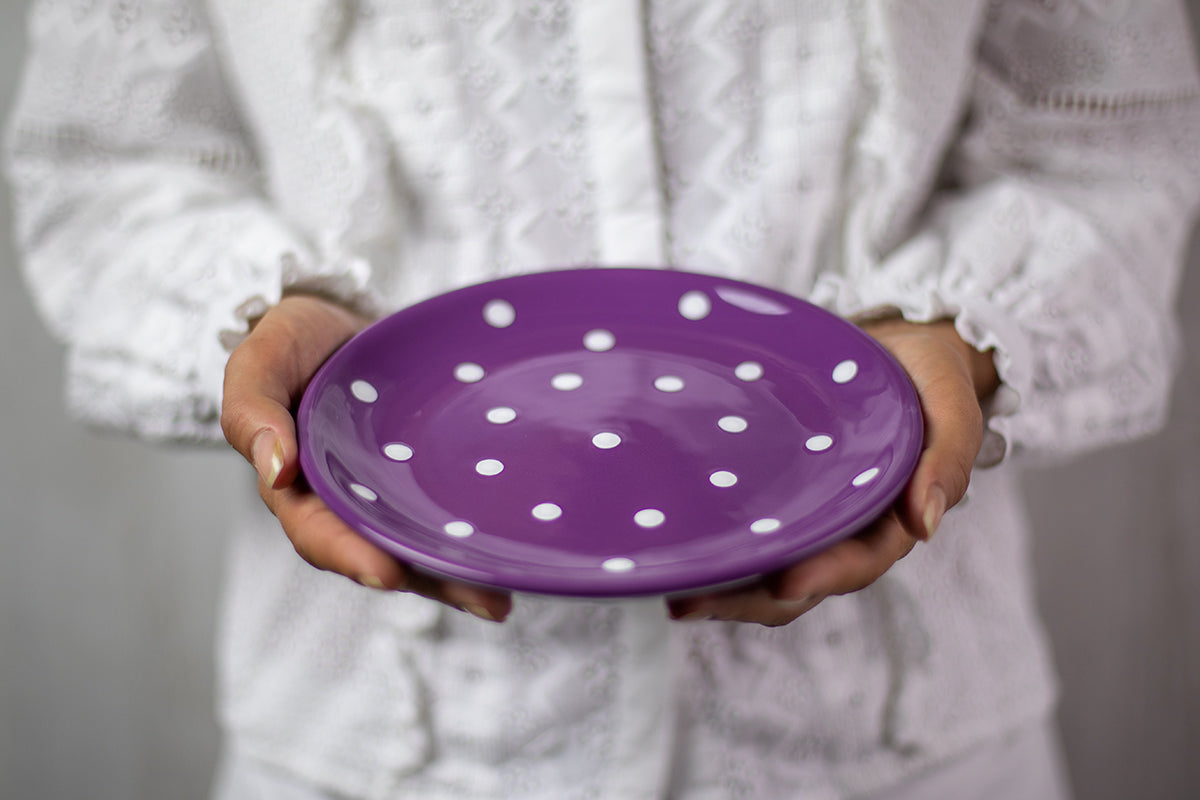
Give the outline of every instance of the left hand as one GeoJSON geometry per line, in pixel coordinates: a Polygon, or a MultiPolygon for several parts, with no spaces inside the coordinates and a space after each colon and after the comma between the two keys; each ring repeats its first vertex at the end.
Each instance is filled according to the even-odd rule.
{"type": "Polygon", "coordinates": [[[850,593],[869,586],[916,546],[934,534],[945,512],[964,496],[983,437],[983,416],[980,403],[998,388],[999,380],[990,353],[980,353],[961,339],[950,320],[917,325],[897,318],[865,324],[863,328],[887,348],[908,373],[918,393],[925,422],[925,445],[911,479],[892,509],[860,533],[776,573],[748,585],[721,592],[669,600],[668,607],[672,618],[735,620],[775,626],[788,624],[830,595],[850,593]]]}

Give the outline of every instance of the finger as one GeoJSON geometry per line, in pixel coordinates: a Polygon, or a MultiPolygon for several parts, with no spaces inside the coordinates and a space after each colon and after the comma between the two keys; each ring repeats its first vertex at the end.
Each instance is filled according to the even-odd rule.
{"type": "Polygon", "coordinates": [[[773,594],[777,599],[800,602],[833,594],[838,595],[860,590],[873,583],[898,561],[909,553],[917,541],[894,514],[890,514],[878,520],[866,530],[810,557],[784,570],[775,577],[772,583],[773,594]]]}
{"type": "Polygon", "coordinates": [[[453,581],[438,581],[430,592],[413,589],[418,593],[458,608],[486,621],[503,622],[511,611],[512,607],[511,595],[505,593],[453,581]]]}
{"type": "Polygon", "coordinates": [[[260,492],[266,505],[278,519],[289,539],[300,556],[317,568],[335,572],[376,588],[403,589],[407,586],[407,572],[401,564],[352,530],[333,513],[318,496],[292,485],[275,491],[260,482],[260,492]]]}
{"type": "Polygon", "coordinates": [[[776,627],[788,624],[816,606],[824,598],[820,597],[804,598],[800,600],[778,600],[763,584],[759,583],[750,588],[738,589],[722,593],[675,599],[668,602],[668,610],[673,619],[682,621],[717,620],[757,623],[769,627],[776,627]]]}
{"type": "Polygon", "coordinates": [[[504,621],[512,609],[511,593],[435,577],[411,568],[407,568],[408,580],[405,590],[440,602],[470,613],[475,616],[488,621],[499,622],[504,621]]]}
{"type": "Polygon", "coordinates": [[[955,505],[966,493],[975,459],[982,444],[983,426],[982,413],[973,388],[960,373],[948,370],[917,383],[925,422],[925,446],[897,508],[904,526],[920,539],[928,539],[936,531],[946,510],[955,505]]]}
{"type": "Polygon", "coordinates": [[[685,621],[707,619],[740,620],[772,626],[787,624],[814,607],[830,594],[845,594],[860,590],[872,584],[915,546],[916,540],[893,513],[877,521],[868,529],[780,572],[747,586],[723,592],[670,599],[667,606],[672,618],[685,621]]]}
{"type": "Polygon", "coordinates": [[[860,590],[873,583],[914,547],[916,541],[894,515],[887,515],[866,530],[780,572],[745,587],[740,587],[723,592],[671,599],[667,604],[672,618],[683,620],[714,619],[749,621],[771,626],[787,624],[814,607],[830,594],[844,594],[860,590]]]}
{"type": "Polygon", "coordinates": [[[439,602],[469,613],[483,620],[494,622],[504,622],[512,608],[511,594],[467,584],[433,577],[407,567],[407,583],[404,590],[439,602]]]}
{"type": "Polygon", "coordinates": [[[487,620],[503,621],[511,610],[511,597],[505,593],[455,582],[436,579],[412,570],[361,536],[338,518],[318,496],[293,485],[274,491],[260,481],[260,492],[266,505],[278,519],[298,554],[314,567],[343,575],[371,588],[408,591],[454,606],[487,620]]]}

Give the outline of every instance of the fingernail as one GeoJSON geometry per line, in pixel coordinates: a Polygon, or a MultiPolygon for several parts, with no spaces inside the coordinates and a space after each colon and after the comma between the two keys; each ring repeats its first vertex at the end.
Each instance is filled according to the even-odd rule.
{"type": "Polygon", "coordinates": [[[497,618],[485,607],[477,604],[463,604],[462,608],[463,610],[480,619],[491,622],[496,622],[497,618]]]}
{"type": "Polygon", "coordinates": [[[942,521],[947,505],[947,498],[943,489],[935,484],[930,489],[927,494],[923,520],[926,534],[926,538],[932,537],[942,521]]]}
{"type": "Polygon", "coordinates": [[[700,610],[696,610],[682,615],[675,618],[676,621],[683,622],[709,621],[715,619],[715,615],[710,611],[700,610]]]}
{"type": "Polygon", "coordinates": [[[378,576],[372,575],[362,575],[357,578],[357,582],[366,587],[379,590],[384,590],[386,587],[382,580],[378,576]]]}
{"type": "Polygon", "coordinates": [[[270,467],[267,480],[268,485],[274,487],[283,468],[284,460],[284,455],[282,445],[279,440],[275,440],[272,450],[270,463],[270,467]]]}
{"type": "Polygon", "coordinates": [[[793,599],[782,599],[777,601],[780,606],[790,611],[801,609],[814,605],[815,595],[808,595],[793,599]]]}
{"type": "Polygon", "coordinates": [[[270,431],[265,431],[258,436],[252,447],[253,464],[266,485],[273,488],[283,468],[284,456],[282,445],[279,439],[270,431]]]}

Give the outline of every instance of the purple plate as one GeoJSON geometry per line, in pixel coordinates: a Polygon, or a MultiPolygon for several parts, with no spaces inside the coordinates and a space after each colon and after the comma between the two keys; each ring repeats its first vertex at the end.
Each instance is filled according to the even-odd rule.
{"type": "Polygon", "coordinates": [[[884,512],[906,484],[921,449],[923,430],[918,399],[904,371],[884,349],[857,327],[807,302],[751,284],[672,270],[587,268],[511,277],[438,296],[375,323],[334,354],[313,379],[299,407],[301,466],[310,485],[350,527],[403,561],[427,572],[475,584],[545,594],[604,597],[675,594],[729,584],[778,569],[852,534],[884,512]]]}

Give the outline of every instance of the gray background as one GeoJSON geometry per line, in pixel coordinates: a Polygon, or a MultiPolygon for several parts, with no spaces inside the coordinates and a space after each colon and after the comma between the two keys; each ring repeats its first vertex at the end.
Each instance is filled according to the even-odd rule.
{"type": "MultiPolygon", "coordinates": [[[[91,434],[66,421],[61,404],[62,349],[50,340],[34,316],[14,264],[7,197],[0,192],[0,549],[0,798],[202,798],[220,747],[212,711],[213,674],[211,648],[227,511],[218,500],[249,485],[249,468],[227,453],[168,450],[91,434]]],[[[1193,247],[1181,307],[1189,350],[1167,430],[1150,441],[1116,448],[1060,469],[1030,473],[1040,594],[1062,675],[1061,727],[1079,800],[1165,800],[1200,796],[1200,406],[1200,247],[1193,247]]],[[[24,0],[0,0],[0,108],[9,106],[21,55],[24,0]]],[[[1200,0],[1189,0],[1196,17],[1200,0]]]]}

